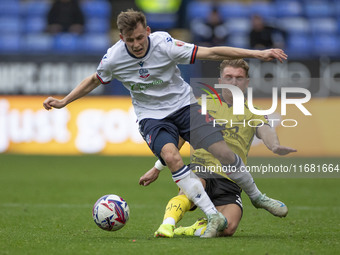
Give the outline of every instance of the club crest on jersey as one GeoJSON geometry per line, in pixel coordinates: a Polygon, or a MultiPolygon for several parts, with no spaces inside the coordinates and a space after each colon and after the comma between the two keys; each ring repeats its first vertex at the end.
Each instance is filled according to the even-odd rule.
{"type": "Polygon", "coordinates": [[[140,77],[144,79],[149,77],[150,75],[148,69],[142,68],[140,69],[139,70],[140,77]]]}

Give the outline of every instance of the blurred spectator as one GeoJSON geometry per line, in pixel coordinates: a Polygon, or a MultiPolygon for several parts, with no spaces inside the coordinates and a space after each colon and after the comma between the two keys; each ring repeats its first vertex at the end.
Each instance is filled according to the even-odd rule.
{"type": "Polygon", "coordinates": [[[54,34],[62,32],[68,32],[76,34],[81,34],[84,30],[84,16],[82,10],[79,5],[78,0],[54,0],[51,8],[48,14],[48,23],[47,32],[54,34]]]}
{"type": "Polygon", "coordinates": [[[223,20],[218,11],[218,9],[215,5],[210,13],[206,19],[207,20],[194,20],[191,24],[191,29],[195,38],[195,43],[199,43],[208,46],[212,46],[225,45],[228,34],[227,28],[223,20]]]}
{"type": "Polygon", "coordinates": [[[265,23],[262,17],[258,15],[254,15],[252,18],[252,28],[250,32],[249,38],[250,42],[250,47],[254,49],[263,49],[276,47],[281,48],[283,49],[286,36],[286,32],[282,30],[266,24],[265,23]]]}

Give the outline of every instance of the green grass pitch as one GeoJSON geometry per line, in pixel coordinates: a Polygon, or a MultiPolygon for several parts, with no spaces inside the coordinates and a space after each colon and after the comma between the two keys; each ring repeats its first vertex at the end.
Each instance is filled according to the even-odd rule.
{"type": "MultiPolygon", "coordinates": [[[[157,181],[148,187],[138,186],[138,178],[154,164],[154,158],[150,157],[69,156],[36,156],[0,154],[0,254],[135,254],[301,254],[340,254],[340,178],[267,178],[255,177],[258,187],[269,196],[282,200],[289,206],[288,216],[283,219],[277,218],[262,210],[254,208],[247,197],[243,193],[244,214],[236,234],[230,238],[201,239],[196,237],[177,237],[170,239],[153,239],[153,234],[161,222],[165,206],[169,198],[177,193],[177,186],[172,182],[169,170],[164,170],[157,181]],[[101,195],[113,193],[122,196],[130,206],[130,219],[124,228],[116,232],[107,232],[98,228],[92,220],[92,206],[101,195]]],[[[331,158],[314,159],[284,158],[276,159],[258,158],[251,158],[248,164],[260,164],[264,162],[275,164],[331,163],[340,164],[339,159],[331,158]]],[[[204,214],[197,209],[194,213],[187,213],[180,224],[188,225],[204,214]]],[[[339,172],[331,177],[339,177],[339,172]]]]}

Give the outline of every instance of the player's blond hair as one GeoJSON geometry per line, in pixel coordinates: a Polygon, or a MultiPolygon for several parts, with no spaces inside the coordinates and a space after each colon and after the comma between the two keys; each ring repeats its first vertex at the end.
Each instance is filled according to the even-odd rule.
{"type": "Polygon", "coordinates": [[[236,68],[241,68],[245,70],[246,77],[249,78],[249,66],[247,62],[243,59],[234,59],[230,60],[226,60],[222,61],[219,68],[220,70],[220,74],[222,77],[223,70],[228,66],[230,66],[236,68]]]}
{"type": "Polygon", "coordinates": [[[128,9],[127,11],[123,11],[118,15],[117,20],[117,26],[121,34],[126,33],[133,31],[137,26],[140,22],[145,29],[147,27],[146,18],[144,14],[142,12],[133,10],[134,9],[128,9]]]}

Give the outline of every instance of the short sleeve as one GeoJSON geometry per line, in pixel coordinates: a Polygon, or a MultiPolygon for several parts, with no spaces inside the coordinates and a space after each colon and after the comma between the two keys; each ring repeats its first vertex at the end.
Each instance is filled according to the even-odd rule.
{"type": "Polygon", "coordinates": [[[102,59],[97,69],[96,73],[97,77],[100,81],[102,84],[106,84],[110,83],[111,80],[113,80],[112,73],[108,59],[107,54],[105,54],[102,59]]]}
{"type": "Polygon", "coordinates": [[[167,40],[167,46],[168,54],[172,60],[173,59],[176,63],[181,64],[193,64],[195,61],[198,47],[196,45],[188,43],[175,39],[171,37],[169,37],[165,40],[167,40]]]}

